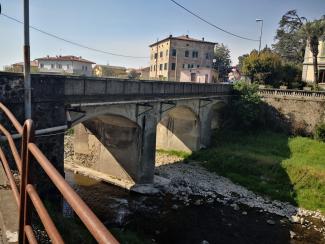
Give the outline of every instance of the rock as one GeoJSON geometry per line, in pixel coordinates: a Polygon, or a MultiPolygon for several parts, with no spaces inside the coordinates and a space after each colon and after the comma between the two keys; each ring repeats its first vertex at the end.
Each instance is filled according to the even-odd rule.
{"type": "Polygon", "coordinates": [[[300,217],[300,224],[303,225],[305,221],[306,220],[302,217],[301,219],[300,217]]]}
{"type": "Polygon", "coordinates": [[[180,207],[178,205],[174,204],[174,206],[173,204],[171,208],[174,210],[176,210],[180,207]]]}
{"type": "Polygon", "coordinates": [[[203,201],[200,199],[199,199],[195,201],[194,204],[195,205],[197,206],[202,205],[203,201]]]}
{"type": "Polygon", "coordinates": [[[240,209],[238,205],[236,203],[229,205],[236,211],[238,211],[240,209]]]}
{"type": "Polygon", "coordinates": [[[205,240],[204,240],[200,243],[203,244],[209,244],[209,242],[205,240]]]}
{"type": "Polygon", "coordinates": [[[214,199],[210,198],[206,201],[209,205],[210,204],[214,202],[214,199]]]}
{"type": "Polygon", "coordinates": [[[266,222],[271,225],[275,225],[275,221],[273,220],[267,220],[266,222]]]}
{"type": "Polygon", "coordinates": [[[292,217],[291,215],[290,221],[293,223],[300,223],[300,217],[295,215],[293,215],[292,217]]]}
{"type": "Polygon", "coordinates": [[[290,231],[290,238],[293,239],[296,235],[296,233],[292,231],[290,231]]]}
{"type": "Polygon", "coordinates": [[[247,215],[247,213],[248,212],[244,211],[243,210],[242,215],[247,215]]]}

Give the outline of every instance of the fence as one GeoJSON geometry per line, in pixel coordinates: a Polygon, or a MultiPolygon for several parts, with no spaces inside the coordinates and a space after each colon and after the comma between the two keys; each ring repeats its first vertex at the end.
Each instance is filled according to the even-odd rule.
{"type": "Polygon", "coordinates": [[[118,243],[118,242],[91,210],[65,180],[34,142],[34,130],[32,120],[26,120],[23,127],[17,120],[7,107],[0,103],[0,109],[7,117],[17,131],[22,136],[21,145],[21,155],[19,155],[17,148],[11,135],[7,129],[0,123],[0,132],[6,137],[12,154],[20,175],[20,191],[19,191],[4,152],[0,146],[0,158],[6,174],[19,210],[19,243],[37,243],[31,223],[31,216],[32,206],[34,207],[49,237],[53,243],[64,243],[64,242],[39,195],[31,180],[30,167],[31,158],[34,158],[44,171],[48,177],[53,183],[75,212],[95,239],[100,243],[118,243]]]}

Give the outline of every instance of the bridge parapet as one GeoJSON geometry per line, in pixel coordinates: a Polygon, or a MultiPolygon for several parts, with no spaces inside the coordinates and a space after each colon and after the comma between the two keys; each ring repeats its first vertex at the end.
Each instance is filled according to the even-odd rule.
{"type": "Polygon", "coordinates": [[[263,97],[285,97],[289,98],[298,99],[325,100],[325,92],[323,91],[307,91],[303,90],[283,89],[261,88],[263,89],[259,89],[258,93],[263,97]]]}
{"type": "Polygon", "coordinates": [[[130,80],[106,78],[107,79],[91,77],[67,77],[65,80],[65,98],[66,102],[76,102],[88,100],[112,101],[121,100],[128,100],[160,98],[192,97],[201,97],[215,95],[228,95],[232,90],[232,86],[227,84],[204,84],[181,82],[155,81],[139,80],[130,80]]]}

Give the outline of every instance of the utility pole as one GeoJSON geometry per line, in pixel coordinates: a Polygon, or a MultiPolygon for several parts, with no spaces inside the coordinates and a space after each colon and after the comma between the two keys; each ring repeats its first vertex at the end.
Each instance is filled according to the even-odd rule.
{"type": "Polygon", "coordinates": [[[256,19],[257,24],[259,22],[261,22],[260,36],[259,41],[259,52],[260,54],[261,46],[262,33],[263,29],[263,19],[256,19]]]}
{"type": "Polygon", "coordinates": [[[30,46],[29,25],[29,0],[24,0],[24,93],[25,113],[25,119],[31,119],[31,86],[30,67],[30,46]]]}
{"type": "Polygon", "coordinates": [[[156,47],[156,56],[155,54],[156,58],[156,66],[155,64],[156,68],[156,75],[155,76],[157,80],[158,74],[158,40],[159,40],[157,37],[157,41],[156,44],[157,42],[156,47]]]}

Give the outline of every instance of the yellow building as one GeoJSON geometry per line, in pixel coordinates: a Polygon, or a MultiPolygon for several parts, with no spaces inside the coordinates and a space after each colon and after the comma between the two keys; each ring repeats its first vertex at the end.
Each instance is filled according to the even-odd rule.
{"type": "Polygon", "coordinates": [[[125,67],[106,65],[96,65],[93,69],[93,75],[100,77],[126,77],[127,75],[126,69],[125,67]]]}
{"type": "Polygon", "coordinates": [[[149,75],[150,79],[155,79],[170,80],[179,81],[180,77],[181,71],[185,69],[212,68],[213,60],[214,49],[215,43],[205,41],[203,37],[202,40],[191,38],[187,35],[176,37],[170,36],[164,39],[150,45],[150,71],[149,75]]]}
{"type": "MultiPolygon", "coordinates": [[[[313,57],[308,44],[307,45],[304,59],[302,76],[302,80],[308,82],[314,82],[314,78],[313,57]]],[[[319,82],[321,83],[325,83],[325,41],[320,41],[319,44],[318,64],[319,82]]]]}

